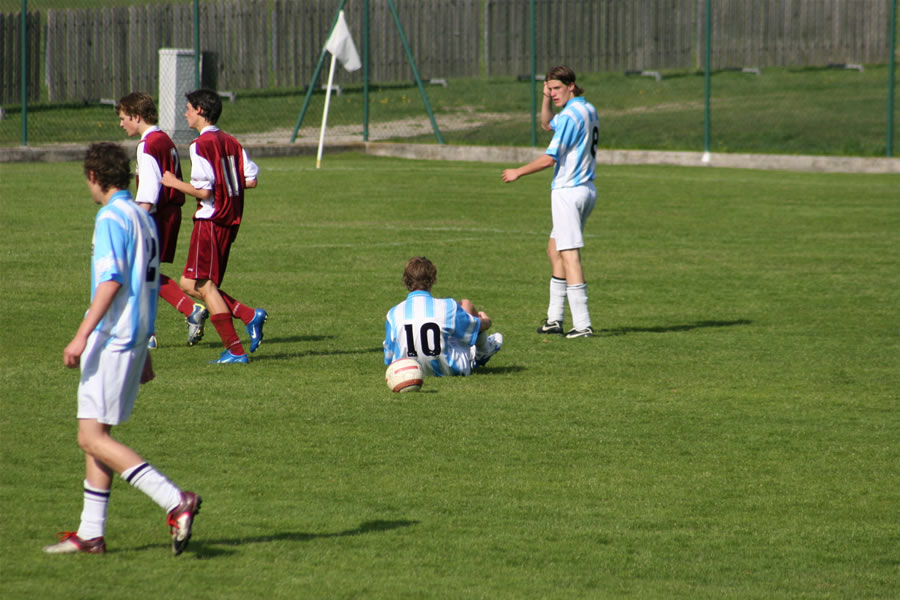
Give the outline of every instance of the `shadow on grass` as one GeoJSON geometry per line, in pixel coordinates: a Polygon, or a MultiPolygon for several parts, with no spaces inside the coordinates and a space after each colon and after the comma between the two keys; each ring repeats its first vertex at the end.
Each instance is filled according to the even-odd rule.
{"type": "Polygon", "coordinates": [[[619,336],[631,333],[664,333],[690,331],[695,329],[725,327],[748,325],[752,324],[752,321],[744,319],[729,321],[707,320],[688,324],[667,326],[645,327],[626,327],[602,329],[597,333],[601,336],[619,336]]]}
{"type": "MultiPolygon", "coordinates": [[[[387,531],[417,525],[420,521],[408,520],[375,520],[363,522],[356,528],[338,532],[326,533],[286,532],[269,535],[233,538],[211,539],[193,539],[186,551],[185,556],[193,554],[196,559],[204,559],[233,554],[237,551],[231,548],[254,544],[286,541],[291,542],[306,542],[318,539],[324,539],[356,536],[387,531]]],[[[140,551],[159,548],[157,544],[137,547],[128,551],[140,551]]]]}
{"type": "Polygon", "coordinates": [[[251,361],[262,360],[274,360],[291,359],[303,357],[318,356],[331,356],[360,354],[383,353],[383,347],[373,347],[375,348],[342,350],[338,349],[324,350],[313,350],[301,352],[265,354],[255,354],[251,356],[251,361]]]}

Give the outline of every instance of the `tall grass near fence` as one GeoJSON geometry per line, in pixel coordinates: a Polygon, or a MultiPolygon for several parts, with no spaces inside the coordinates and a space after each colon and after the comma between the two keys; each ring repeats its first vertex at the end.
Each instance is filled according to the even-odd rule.
{"type": "MultiPolygon", "coordinates": [[[[712,151],[830,155],[885,156],[887,67],[869,67],[863,71],[840,69],[766,69],[759,75],[719,70],[712,76],[712,151]]],[[[693,71],[665,72],[663,79],[619,74],[579,74],[579,81],[601,114],[600,147],[699,151],[703,149],[703,75],[693,71]]],[[[447,86],[429,85],[426,89],[444,140],[449,144],[504,145],[531,145],[530,89],[528,83],[508,78],[449,79],[447,86]]],[[[238,136],[271,142],[288,143],[305,97],[301,91],[239,92],[233,103],[226,100],[221,125],[238,136]]],[[[30,108],[30,122],[42,125],[31,130],[32,144],[125,139],[111,105],[41,105],[30,108]]],[[[430,143],[436,141],[418,90],[410,84],[372,87],[370,99],[370,140],[409,139],[430,143]]],[[[361,87],[349,85],[331,99],[326,142],[339,136],[362,141],[363,99],[361,87]]],[[[299,141],[317,141],[325,93],[316,93],[311,103],[299,141]]],[[[21,128],[20,114],[12,110],[0,125],[0,145],[17,145],[21,128]]],[[[539,131],[539,146],[550,140],[544,132],[539,131]]]]}
{"type": "MultiPolygon", "coordinates": [[[[547,300],[548,176],[538,174],[506,187],[500,181],[501,165],[407,161],[340,155],[316,171],[313,158],[261,159],[260,187],[248,193],[244,223],[229,264],[226,289],[270,312],[265,341],[249,366],[227,369],[205,363],[220,351],[212,330],[198,347],[186,348],[183,320],[167,305],[160,306],[157,380],[143,388],[133,420],[116,433],[178,482],[206,498],[187,554],[172,559],[162,512],[121,480],[114,482],[105,557],[41,555],[57,530],[77,527],[84,464],[75,441],[75,373],[62,368],[61,355],[87,305],[91,222],[95,213],[78,163],[0,165],[0,211],[5,325],[0,331],[0,477],[1,533],[16,549],[0,553],[0,594],[5,598],[131,597],[137,589],[201,599],[330,597],[403,598],[886,598],[895,595],[900,529],[900,419],[896,410],[900,380],[898,208],[895,177],[644,167],[601,168],[600,201],[588,224],[584,259],[597,338],[574,340],[540,337],[534,332],[547,300]],[[467,379],[429,379],[420,394],[391,395],[382,383],[381,346],[384,312],[406,294],[399,277],[405,260],[424,253],[438,264],[437,294],[469,297],[490,314],[507,343],[482,372],[467,379]]],[[[183,260],[188,234],[184,227],[177,261],[183,260]]]]}

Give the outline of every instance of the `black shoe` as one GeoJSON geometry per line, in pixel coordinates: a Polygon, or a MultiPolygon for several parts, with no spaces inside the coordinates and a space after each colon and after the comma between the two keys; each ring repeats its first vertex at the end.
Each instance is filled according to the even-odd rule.
{"type": "Polygon", "coordinates": [[[571,330],[565,334],[566,339],[567,338],[593,337],[593,329],[589,326],[585,328],[580,330],[576,329],[571,330]]]}
{"type": "Polygon", "coordinates": [[[553,321],[545,320],[537,330],[537,333],[544,334],[563,334],[562,321],[553,321]]]}

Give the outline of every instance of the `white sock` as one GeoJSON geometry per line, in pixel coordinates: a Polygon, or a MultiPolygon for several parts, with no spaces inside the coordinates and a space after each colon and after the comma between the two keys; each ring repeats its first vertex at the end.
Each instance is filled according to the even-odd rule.
{"type": "Polygon", "coordinates": [[[120,476],[131,485],[146,494],[168,513],[180,504],[181,494],[180,489],[148,463],[142,463],[123,472],[120,476]]]}
{"type": "Polygon", "coordinates": [[[81,521],[77,533],[78,537],[84,540],[90,540],[104,535],[107,510],[110,494],[110,490],[103,490],[90,486],[86,479],[84,482],[84,495],[83,510],[81,516],[81,521]]]}
{"type": "Polygon", "coordinates": [[[563,322],[565,314],[565,305],[567,294],[567,289],[566,280],[554,277],[551,277],[549,288],[549,303],[547,313],[547,320],[563,322]]]}
{"type": "Polygon", "coordinates": [[[591,326],[591,321],[588,308],[587,283],[568,286],[566,291],[569,305],[573,321],[573,327],[579,331],[591,326]]]}

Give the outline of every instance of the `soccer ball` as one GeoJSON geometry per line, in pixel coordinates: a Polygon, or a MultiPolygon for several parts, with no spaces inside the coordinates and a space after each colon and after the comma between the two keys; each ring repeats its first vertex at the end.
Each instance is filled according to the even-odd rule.
{"type": "Polygon", "coordinates": [[[421,367],[417,361],[411,358],[403,358],[391,363],[388,367],[385,374],[385,381],[389,389],[394,392],[410,392],[419,391],[423,385],[424,373],[421,367]]]}

